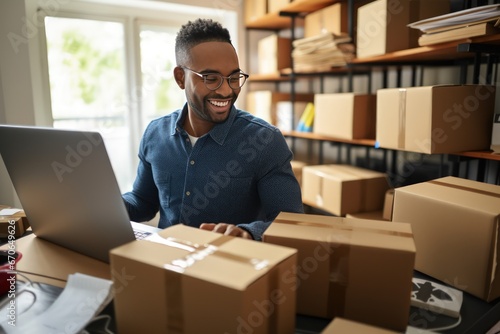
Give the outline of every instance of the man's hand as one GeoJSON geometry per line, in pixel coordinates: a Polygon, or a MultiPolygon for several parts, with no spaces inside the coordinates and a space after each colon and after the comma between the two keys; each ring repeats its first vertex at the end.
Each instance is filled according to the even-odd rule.
{"type": "Polygon", "coordinates": [[[253,240],[251,234],[235,225],[223,223],[204,223],[200,225],[200,229],[207,230],[227,235],[245,238],[248,239],[253,240]]]}

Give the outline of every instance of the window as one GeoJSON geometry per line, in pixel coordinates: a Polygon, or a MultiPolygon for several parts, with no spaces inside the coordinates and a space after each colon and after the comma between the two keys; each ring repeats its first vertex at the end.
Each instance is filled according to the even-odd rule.
{"type": "MultiPolygon", "coordinates": [[[[189,6],[141,1],[118,6],[108,4],[71,2],[54,15],[45,17],[45,41],[47,56],[47,71],[50,92],[53,126],[59,128],[99,131],[102,135],[122,193],[130,190],[135,177],[139,141],[146,126],[153,119],[169,113],[181,107],[185,100],[184,92],[179,89],[173,77],[175,62],[174,46],[176,33],[182,24],[199,17],[200,9],[189,6]]],[[[205,17],[212,17],[231,29],[235,29],[236,13],[204,8],[205,17]]],[[[237,35],[236,31],[230,31],[235,41],[237,35]]]]}

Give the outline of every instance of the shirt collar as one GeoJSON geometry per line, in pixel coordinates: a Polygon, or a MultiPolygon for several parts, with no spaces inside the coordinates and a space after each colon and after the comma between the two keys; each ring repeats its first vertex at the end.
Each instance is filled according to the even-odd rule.
{"type": "MultiPolygon", "coordinates": [[[[226,121],[222,123],[216,125],[209,131],[208,135],[216,142],[220,145],[224,145],[224,141],[227,136],[236,117],[237,111],[233,105],[226,121]]],[[[183,131],[182,125],[187,114],[187,102],[179,113],[178,113],[176,122],[173,124],[175,125],[171,130],[171,135],[175,135],[178,132],[183,131]]]]}

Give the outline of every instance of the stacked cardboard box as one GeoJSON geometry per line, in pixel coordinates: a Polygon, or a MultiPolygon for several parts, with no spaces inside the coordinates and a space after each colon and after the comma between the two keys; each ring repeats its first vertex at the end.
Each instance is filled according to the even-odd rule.
{"type": "Polygon", "coordinates": [[[500,231],[500,186],[449,176],[395,189],[393,221],[411,223],[417,250],[415,269],[439,280],[487,301],[500,297],[500,268],[498,264],[500,231]]]}
{"type": "Polygon", "coordinates": [[[115,293],[114,305],[118,331],[122,333],[219,333],[293,333],[295,329],[296,300],[294,275],[297,261],[297,253],[295,249],[228,236],[182,225],[175,225],[145,239],[132,242],[114,249],[110,252],[111,268],[115,285],[120,288],[115,293]]]}
{"type": "Polygon", "coordinates": [[[495,86],[483,85],[436,85],[419,87],[381,89],[377,91],[376,126],[376,142],[381,147],[429,154],[440,153],[453,153],[464,151],[489,149],[491,142],[491,132],[484,129],[492,129],[496,90],[495,86]]]}
{"type": "Polygon", "coordinates": [[[315,110],[315,125],[313,129],[314,133],[345,139],[374,139],[376,127],[376,95],[370,94],[346,93],[333,93],[331,94],[315,94],[314,98],[315,110]]]}
{"type": "Polygon", "coordinates": [[[352,219],[319,215],[288,213],[281,213],[266,231],[263,237],[264,243],[270,243],[298,249],[298,265],[296,269],[296,276],[290,276],[286,278],[297,282],[297,313],[326,318],[340,317],[398,331],[405,331],[408,322],[415,255],[415,247],[410,224],[352,219]]]}
{"type": "Polygon", "coordinates": [[[302,194],[304,203],[317,207],[338,216],[344,216],[349,213],[354,213],[375,211],[383,209],[385,194],[389,187],[386,173],[377,172],[372,170],[349,165],[333,164],[329,165],[312,165],[303,167],[302,178],[302,194]]]}

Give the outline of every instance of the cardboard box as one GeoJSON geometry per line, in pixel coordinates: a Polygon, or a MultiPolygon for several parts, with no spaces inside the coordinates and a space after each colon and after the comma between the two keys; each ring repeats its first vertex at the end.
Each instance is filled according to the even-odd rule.
{"type": "Polygon", "coordinates": [[[114,284],[122,287],[115,295],[114,303],[118,332],[122,334],[131,333],[230,333],[241,332],[264,333],[293,333],[295,329],[296,302],[294,272],[297,260],[297,250],[220,234],[182,225],[175,225],[142,240],[137,240],[112,250],[110,256],[111,272],[124,273],[128,279],[124,287],[122,277],[113,277],[114,284]]]}
{"type": "Polygon", "coordinates": [[[307,163],[302,161],[294,160],[292,160],[291,163],[292,169],[295,176],[300,185],[302,186],[302,175],[303,167],[307,165],[307,163]]]}
{"type": "Polygon", "coordinates": [[[350,213],[346,214],[346,218],[364,219],[371,220],[377,220],[381,221],[385,220],[383,217],[383,211],[381,210],[378,210],[374,211],[364,212],[354,213],[350,213]]]}
{"type": "Polygon", "coordinates": [[[336,317],[320,334],[351,334],[355,333],[372,334],[396,334],[401,332],[393,331],[378,327],[373,326],[366,324],[342,318],[336,317]]]}
{"type": "Polygon", "coordinates": [[[342,33],[348,33],[348,7],[347,3],[337,3],[310,13],[305,16],[304,23],[304,36],[305,38],[319,35],[325,32],[329,32],[338,35],[342,33]]]}
{"type": "Polygon", "coordinates": [[[268,0],[268,12],[271,13],[278,13],[290,3],[290,0],[268,0]]]}
{"type": "Polygon", "coordinates": [[[335,93],[333,94],[315,94],[314,100],[315,108],[315,121],[313,129],[314,133],[345,139],[375,139],[376,121],[376,95],[370,94],[344,93],[335,93]]]}
{"type": "Polygon", "coordinates": [[[354,166],[337,164],[330,164],[328,165],[316,165],[303,167],[302,182],[302,195],[304,203],[317,207],[338,216],[343,216],[349,213],[355,213],[382,210],[383,206],[385,193],[389,187],[386,174],[375,171],[354,166]]]}
{"type": "Polygon", "coordinates": [[[377,221],[295,213],[281,213],[263,235],[263,242],[298,248],[297,285],[297,312],[301,314],[325,318],[342,317],[348,319],[395,330],[404,331],[407,325],[410,311],[410,300],[415,254],[415,247],[410,224],[377,221]]]}
{"type": "Polygon", "coordinates": [[[28,219],[24,211],[19,209],[12,208],[4,205],[0,205],[0,213],[1,213],[3,209],[13,209],[18,211],[13,214],[4,215],[0,214],[0,238],[5,238],[10,235],[14,235],[16,237],[20,237],[30,228],[30,224],[28,219]],[[10,222],[14,222],[13,224],[10,222]]]}
{"type": "MultiPolygon", "coordinates": [[[[263,119],[273,125],[277,125],[277,116],[278,102],[289,102],[292,96],[288,93],[284,93],[267,90],[262,90],[258,91],[251,91],[246,93],[246,101],[247,111],[256,116],[263,119]]],[[[314,99],[314,94],[295,94],[295,102],[299,108],[298,103],[305,102],[312,102],[314,99]]]]}
{"type": "Polygon", "coordinates": [[[257,65],[259,74],[278,74],[282,69],[291,68],[291,39],[278,36],[277,34],[273,34],[258,40],[258,63],[257,65]]]}
{"type": "Polygon", "coordinates": [[[411,223],[417,250],[415,269],[439,280],[487,301],[500,297],[500,267],[498,263],[500,248],[498,247],[500,234],[499,224],[500,210],[500,186],[449,176],[407,186],[396,188],[394,202],[393,221],[411,223]]]}
{"type": "Polygon", "coordinates": [[[377,108],[376,137],[377,145],[381,147],[429,154],[440,153],[454,153],[462,151],[479,150],[487,150],[491,142],[491,132],[486,129],[491,129],[495,104],[495,87],[487,85],[436,85],[419,87],[381,89],[377,91],[377,108]]]}
{"type": "Polygon", "coordinates": [[[245,24],[248,24],[262,17],[267,14],[268,3],[267,5],[268,0],[245,0],[245,9],[244,13],[245,17],[245,24]]]}
{"type": "Polygon", "coordinates": [[[392,221],[393,208],[394,194],[394,189],[390,189],[386,191],[386,193],[384,201],[383,216],[382,216],[384,220],[392,221]]]}
{"type": "Polygon", "coordinates": [[[363,58],[382,55],[391,52],[417,47],[419,34],[418,30],[407,27],[408,24],[424,19],[444,14],[449,13],[450,9],[450,5],[449,0],[377,0],[359,7],[357,11],[356,50],[357,58],[363,58]]]}

